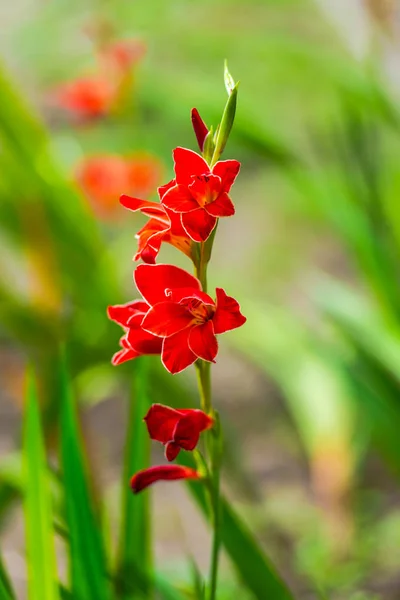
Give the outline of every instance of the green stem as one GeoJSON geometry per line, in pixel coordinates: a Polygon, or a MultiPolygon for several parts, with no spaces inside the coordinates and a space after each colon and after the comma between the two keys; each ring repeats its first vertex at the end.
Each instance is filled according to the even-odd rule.
{"type": "Polygon", "coordinates": [[[197,263],[195,266],[195,274],[197,278],[201,283],[203,292],[207,292],[207,270],[208,262],[206,254],[206,242],[201,242],[199,250],[199,258],[197,263]]]}
{"type": "Polygon", "coordinates": [[[216,418],[216,430],[207,431],[206,447],[209,464],[209,472],[210,476],[209,483],[210,505],[212,513],[212,520],[213,534],[210,566],[209,585],[207,600],[215,600],[217,589],[219,558],[219,552],[221,544],[220,521],[221,510],[220,503],[220,479],[221,457],[221,431],[218,417],[214,412],[212,405],[211,392],[211,364],[206,361],[199,360],[196,364],[196,368],[198,377],[198,383],[202,410],[208,414],[213,413],[216,418]]]}
{"type": "Polygon", "coordinates": [[[212,411],[211,388],[211,382],[210,363],[202,360],[198,360],[195,364],[198,380],[198,385],[200,397],[200,402],[201,408],[205,413],[210,414],[212,411]]]}
{"type": "MultiPolygon", "coordinates": [[[[213,533],[210,568],[209,585],[207,600],[215,600],[217,591],[219,552],[221,543],[220,526],[220,452],[221,445],[220,440],[221,433],[219,419],[217,419],[217,429],[207,432],[206,448],[209,463],[210,483],[209,491],[212,515],[213,533]]],[[[195,363],[197,375],[201,409],[208,414],[215,416],[212,404],[211,391],[211,364],[207,361],[199,360],[195,363]]],[[[207,293],[207,267],[211,256],[211,252],[215,233],[215,228],[208,240],[200,244],[199,253],[199,259],[196,265],[196,275],[201,283],[203,291],[207,293]]]]}
{"type": "Polygon", "coordinates": [[[218,465],[213,466],[212,488],[210,492],[213,512],[213,531],[212,550],[210,568],[209,600],[215,600],[217,591],[218,572],[219,560],[219,552],[221,543],[220,524],[221,513],[220,498],[220,466],[218,465]]]}

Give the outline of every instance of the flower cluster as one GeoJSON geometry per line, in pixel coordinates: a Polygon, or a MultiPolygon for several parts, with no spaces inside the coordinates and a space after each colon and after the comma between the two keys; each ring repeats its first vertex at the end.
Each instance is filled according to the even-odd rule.
{"type": "MultiPolygon", "coordinates": [[[[121,196],[121,204],[129,210],[142,213],[149,219],[137,234],[138,246],[134,259],[144,261],[134,270],[133,279],[142,298],[123,305],[109,306],[108,316],[124,329],[120,340],[121,350],[114,355],[112,362],[117,365],[142,355],[160,354],[162,363],[171,374],[179,373],[194,363],[203,364],[214,363],[218,352],[217,336],[241,326],[246,320],[237,301],[220,288],[216,288],[215,297],[210,296],[205,289],[205,270],[210,255],[214,231],[219,218],[233,216],[235,209],[229,194],[240,168],[237,160],[213,161],[206,152],[201,155],[191,150],[179,147],[173,151],[175,178],[158,189],[159,202],[153,202],[126,195],[121,196]],[[197,277],[174,265],[155,264],[163,242],[170,243],[193,261],[197,277]]],[[[197,409],[175,409],[154,403],[145,418],[150,438],[164,444],[167,461],[173,461],[181,450],[191,451],[195,449],[201,433],[214,425],[213,415],[197,409]]],[[[146,469],[132,476],[131,486],[135,494],[159,479],[199,478],[198,472],[178,465],[165,465],[146,469]]],[[[199,147],[203,151],[210,133],[195,108],[192,113],[192,120],[199,147]]]]}

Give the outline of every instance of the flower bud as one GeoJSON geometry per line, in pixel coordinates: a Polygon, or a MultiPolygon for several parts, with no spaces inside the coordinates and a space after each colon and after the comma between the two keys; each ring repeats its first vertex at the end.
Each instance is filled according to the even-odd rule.
{"type": "Polygon", "coordinates": [[[219,159],[222,154],[228,140],[233,124],[235,116],[237,100],[237,93],[239,82],[237,83],[231,88],[231,87],[234,82],[228,71],[228,77],[225,72],[225,82],[229,95],[216,136],[214,153],[212,159],[211,166],[213,166],[219,159]]]}
{"type": "Polygon", "coordinates": [[[192,124],[197,140],[200,150],[203,152],[204,142],[208,133],[208,129],[201,117],[197,109],[193,108],[191,112],[191,116],[192,124]]]}

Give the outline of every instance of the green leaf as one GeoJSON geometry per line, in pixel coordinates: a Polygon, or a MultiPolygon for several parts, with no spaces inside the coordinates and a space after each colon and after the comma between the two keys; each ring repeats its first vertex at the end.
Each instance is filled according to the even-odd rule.
{"type": "Polygon", "coordinates": [[[15,595],[13,591],[5,568],[3,562],[2,558],[0,553],[0,600],[15,600],[15,595]]]}
{"type": "MultiPolygon", "coordinates": [[[[181,593],[174,587],[171,584],[165,577],[156,572],[154,576],[154,585],[159,595],[162,600],[186,600],[187,596],[181,593]]],[[[146,596],[146,600],[148,600],[148,596],[146,596]]]]}
{"type": "Polygon", "coordinates": [[[128,427],[125,448],[125,455],[122,485],[122,497],[119,556],[117,571],[117,588],[118,596],[124,600],[131,600],[144,595],[148,598],[151,593],[151,580],[150,576],[152,564],[150,534],[149,501],[149,494],[133,495],[129,485],[130,477],[137,471],[145,468],[149,465],[150,457],[150,440],[143,419],[149,407],[149,401],[147,387],[149,367],[147,358],[142,358],[135,363],[133,388],[130,396],[129,407],[128,427]]]}
{"type": "Polygon", "coordinates": [[[193,584],[194,597],[198,600],[205,600],[206,589],[206,585],[203,577],[196,563],[194,558],[191,558],[190,563],[190,568],[193,584]]]}
{"type": "MultiPolygon", "coordinates": [[[[293,600],[292,595],[277,573],[269,560],[260,547],[258,543],[247,527],[236,513],[226,498],[221,497],[221,540],[226,550],[236,567],[243,582],[258,600],[293,600]]],[[[205,486],[198,482],[187,481],[190,491],[199,507],[208,520],[211,521],[208,498],[207,498],[205,486]]],[[[183,458],[183,453],[181,453],[179,462],[195,469],[195,462],[187,453],[183,458]]]]}
{"type": "Polygon", "coordinates": [[[65,362],[61,360],[61,384],[60,388],[61,406],[61,455],[60,459],[63,476],[66,510],[66,517],[69,533],[70,543],[69,552],[71,579],[72,596],[78,600],[110,600],[110,590],[106,560],[101,533],[101,528],[94,510],[89,491],[89,480],[86,469],[84,453],[78,430],[77,416],[65,362]]]}
{"type": "Polygon", "coordinates": [[[28,566],[28,596],[33,600],[54,600],[59,598],[52,521],[53,521],[52,508],[45,451],[40,421],[38,402],[33,376],[29,373],[24,430],[24,449],[23,460],[26,482],[25,505],[25,514],[28,566]]]}

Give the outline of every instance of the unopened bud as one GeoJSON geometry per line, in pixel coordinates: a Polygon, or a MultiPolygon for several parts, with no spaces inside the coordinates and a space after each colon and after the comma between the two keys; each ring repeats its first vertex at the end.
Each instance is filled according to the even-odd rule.
{"type": "Polygon", "coordinates": [[[191,112],[191,118],[193,127],[197,140],[200,150],[203,151],[204,143],[206,137],[209,131],[196,108],[193,108],[191,112]]]}

